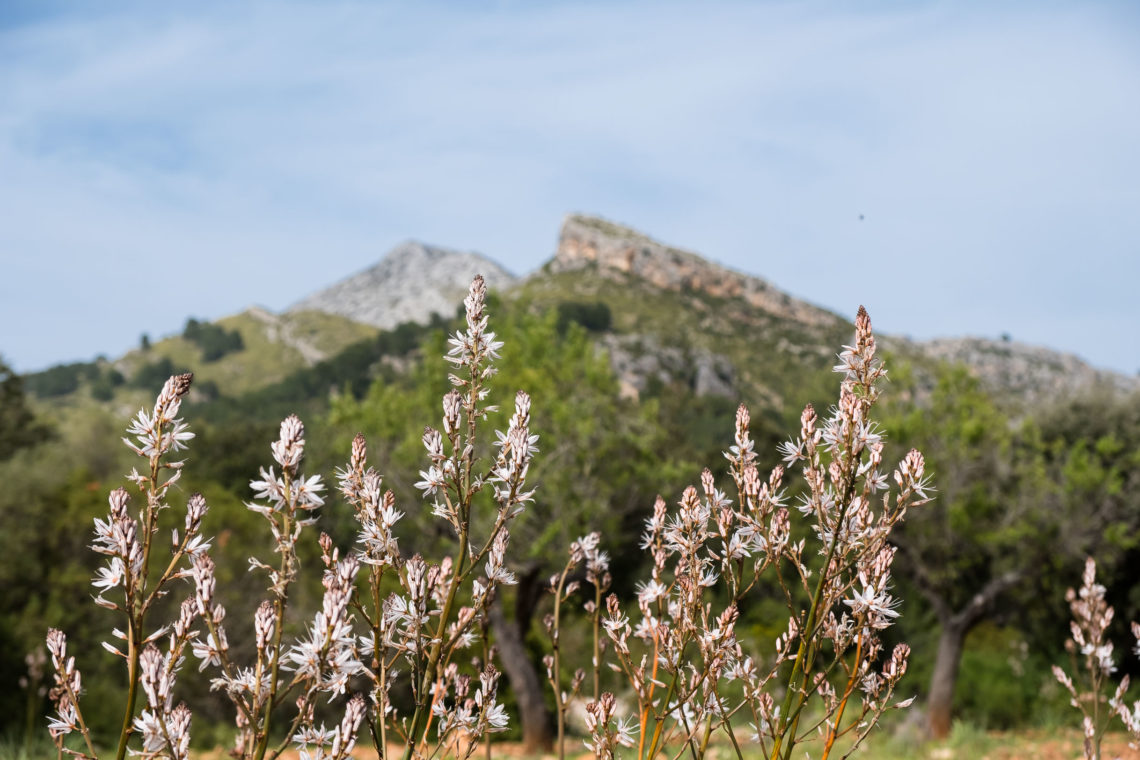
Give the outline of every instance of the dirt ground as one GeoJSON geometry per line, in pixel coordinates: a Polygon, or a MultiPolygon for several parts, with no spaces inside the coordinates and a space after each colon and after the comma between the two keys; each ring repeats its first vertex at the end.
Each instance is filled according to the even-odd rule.
{"type": "MultiPolygon", "coordinates": [[[[852,756],[860,760],[1082,760],[1082,736],[1077,731],[1026,731],[1014,733],[987,733],[961,740],[930,744],[919,748],[904,748],[893,746],[890,741],[881,739],[863,747],[852,756]]],[[[1127,739],[1123,735],[1113,734],[1106,738],[1102,746],[1102,760],[1140,760],[1140,751],[1129,748],[1127,739]]],[[[492,745],[491,759],[528,760],[557,760],[556,754],[532,755],[525,754],[520,743],[501,742],[492,745]]],[[[567,757],[576,760],[591,760],[592,754],[586,753],[577,739],[567,744],[567,757]]],[[[352,756],[362,760],[376,757],[375,750],[370,746],[358,746],[352,756]]],[[[711,760],[730,760],[734,756],[727,747],[713,747],[711,760]]],[[[198,754],[194,760],[228,760],[228,755],[221,751],[198,754]]],[[[297,752],[291,751],[283,754],[283,760],[298,760],[297,752]]],[[[481,747],[471,760],[484,760],[487,756],[481,747]]],[[[393,747],[389,757],[401,757],[400,748],[393,747]]],[[[762,760],[757,752],[747,760],[762,760]]]]}

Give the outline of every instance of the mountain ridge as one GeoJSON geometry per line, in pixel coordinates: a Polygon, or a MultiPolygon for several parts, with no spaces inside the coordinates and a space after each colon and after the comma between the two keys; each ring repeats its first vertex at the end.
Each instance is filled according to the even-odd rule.
{"type": "Polygon", "coordinates": [[[834,325],[843,319],[831,311],[791,296],[762,277],[734,270],[696,253],[662,243],[639,231],[599,217],[582,214],[568,214],[563,221],[556,253],[547,266],[553,272],[572,271],[593,264],[604,270],[608,269],[638,276],[663,289],[676,291],[696,290],[718,298],[740,298],[752,305],[777,315],[813,325],[834,325]]]}
{"type": "MultiPolygon", "coordinates": [[[[832,366],[837,345],[850,341],[851,321],[841,315],[788,294],[761,277],[734,270],[698,254],[662,243],[639,231],[596,216],[574,213],[565,216],[552,258],[525,277],[517,277],[487,256],[408,240],[392,248],[375,264],[304,297],[278,315],[257,307],[218,321],[220,326],[241,331],[250,349],[201,366],[204,378],[215,377],[224,385],[246,389],[274,381],[298,366],[311,366],[380,328],[390,330],[403,323],[429,324],[433,315],[453,316],[476,272],[507,299],[523,300],[539,308],[552,308],[566,302],[602,302],[613,312],[613,334],[597,338],[599,347],[608,352],[626,394],[637,395],[654,383],[686,376],[695,389],[725,398],[744,393],[775,405],[791,402],[814,372],[832,366]]],[[[957,337],[923,340],[880,334],[881,346],[930,373],[938,362],[962,362],[990,389],[1017,403],[1052,399],[1082,388],[1101,387],[1124,393],[1140,391],[1140,378],[1098,368],[1072,354],[1045,347],[978,337],[957,337]]],[[[156,352],[177,362],[193,362],[196,350],[173,336],[156,346],[156,352]]],[[[113,363],[128,379],[143,366],[144,354],[134,350],[113,363]]]]}
{"type": "Polygon", "coordinates": [[[407,240],[391,249],[374,265],[335,282],[289,306],[285,313],[309,310],[331,313],[382,329],[391,329],[403,322],[427,322],[433,313],[449,317],[462,299],[473,276],[481,273],[490,288],[503,288],[518,279],[502,266],[482,254],[430,245],[414,240],[407,240]]]}

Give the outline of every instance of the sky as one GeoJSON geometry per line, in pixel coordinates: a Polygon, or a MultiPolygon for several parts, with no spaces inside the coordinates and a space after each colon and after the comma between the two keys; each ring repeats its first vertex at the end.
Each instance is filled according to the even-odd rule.
{"type": "Polygon", "coordinates": [[[256,304],[277,310],[376,261],[405,239],[482,252],[520,275],[540,266],[554,253],[560,222],[567,212],[594,213],[769,281],[791,293],[850,317],[865,303],[879,331],[920,338],[963,335],[1002,336],[1076,353],[1095,365],[1133,374],[1140,368],[1140,7],[1129,3],[1063,2],[581,2],[577,3],[113,2],[0,1],[0,356],[20,371],[125,352],[140,340],[178,332],[189,316],[214,320],[256,304]]]}

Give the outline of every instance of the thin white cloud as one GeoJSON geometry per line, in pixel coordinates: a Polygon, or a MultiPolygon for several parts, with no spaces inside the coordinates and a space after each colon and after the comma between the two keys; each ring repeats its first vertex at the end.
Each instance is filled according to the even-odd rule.
{"type": "Polygon", "coordinates": [[[18,280],[1,284],[0,325],[36,325],[25,332],[3,328],[0,349],[21,368],[126,348],[143,332],[174,331],[189,314],[217,317],[257,301],[276,308],[377,259],[386,248],[408,236],[485,251],[519,272],[535,267],[550,253],[562,212],[593,210],[765,277],[802,296],[846,312],[867,301],[881,328],[918,335],[1011,332],[1015,337],[1079,352],[1100,364],[1134,372],[1140,353],[1129,329],[1140,317],[1127,285],[1140,275],[1136,260],[1140,108],[1135,16],[1124,6],[1070,4],[993,8],[938,4],[861,7],[838,4],[593,4],[480,11],[439,5],[398,8],[368,4],[217,4],[184,10],[152,5],[58,17],[0,32],[0,204],[12,221],[0,226],[0,250],[19,262],[18,280]],[[165,293],[152,286],[157,276],[174,282],[165,293]]]}

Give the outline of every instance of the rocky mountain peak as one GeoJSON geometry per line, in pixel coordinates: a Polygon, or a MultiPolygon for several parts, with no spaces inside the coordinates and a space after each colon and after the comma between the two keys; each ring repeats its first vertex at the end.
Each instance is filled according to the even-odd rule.
{"type": "Polygon", "coordinates": [[[624,273],[638,277],[660,288],[679,292],[696,291],[720,298],[739,298],[754,306],[776,315],[810,325],[834,325],[840,320],[835,314],[790,296],[761,278],[734,271],[706,259],[695,253],[662,244],[635,230],[598,217],[572,214],[566,217],[561,230],[557,252],[550,265],[552,272],[569,271],[595,265],[603,272],[624,273]]]}
{"type": "Polygon", "coordinates": [[[427,322],[433,313],[450,316],[461,302],[474,275],[483,274],[489,288],[503,288],[514,282],[515,277],[504,268],[481,254],[450,249],[408,240],[394,247],[375,265],[319,291],[290,307],[291,312],[312,310],[335,314],[388,330],[405,321],[427,322]]]}

